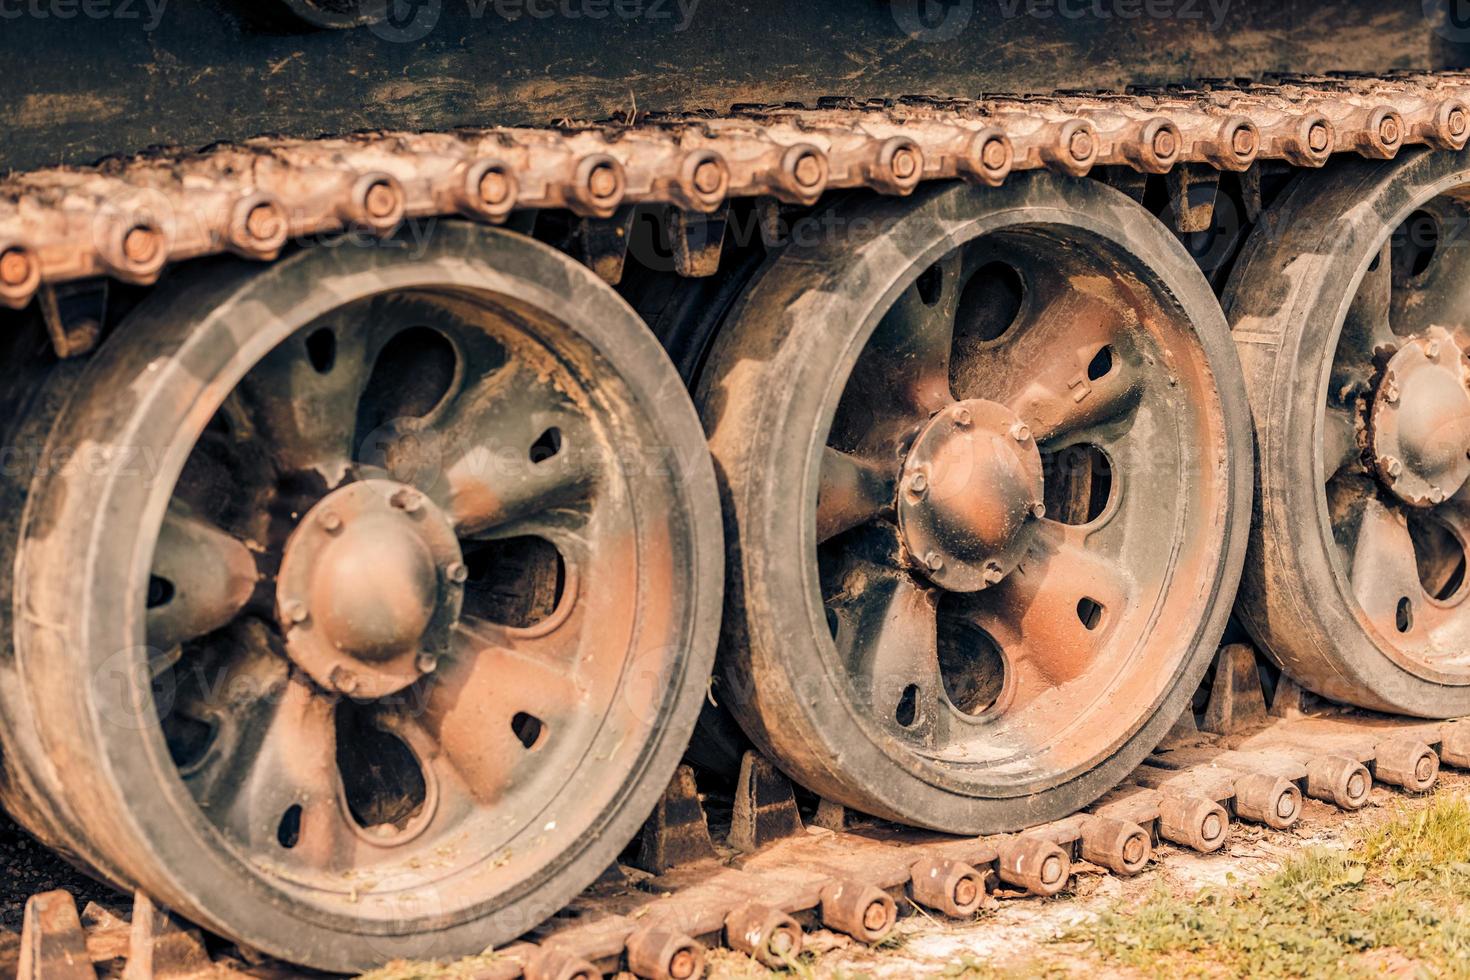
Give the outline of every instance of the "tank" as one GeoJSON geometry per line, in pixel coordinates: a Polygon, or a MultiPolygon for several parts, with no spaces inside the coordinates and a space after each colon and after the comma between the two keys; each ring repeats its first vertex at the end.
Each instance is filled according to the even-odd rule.
{"type": "MultiPolygon", "coordinates": [[[[1466,550],[1470,543],[1470,350],[1462,231],[1470,197],[1468,32],[1448,4],[1183,0],[1017,0],[718,5],[700,0],[199,0],[29,0],[1,10],[0,56],[17,91],[0,153],[0,343],[5,344],[0,615],[0,798],[17,823],[80,867],[249,949],[321,971],[477,954],[533,931],[613,866],[651,816],[665,822],[701,781],[791,780],[804,807],[966,837],[1012,833],[1067,818],[1116,788],[1241,660],[1214,660],[1223,640],[1254,642],[1269,685],[1376,712],[1436,721],[1470,714],[1466,550]]],[[[693,975],[693,947],[645,929],[625,954],[639,975],[693,975]]],[[[1090,822],[1090,860],[1136,870],[1147,857],[1147,834],[1090,822]]],[[[827,918],[876,936],[892,900],[822,895],[827,918]]],[[[1032,836],[1008,873],[1046,893],[1063,865],[1032,836]]],[[[1237,806],[1285,821],[1301,792],[1271,780],[1237,806]]],[[[1430,757],[1415,744],[1382,750],[1380,769],[1407,786],[1430,757]]],[[[1367,771],[1351,757],[1315,775],[1361,806],[1367,771]]],[[[934,907],[971,908],[981,877],[936,863],[953,881],[934,907]]],[[[739,935],[800,937],[788,920],[745,908],[739,935]]],[[[1208,799],[1180,819],[1217,847],[1223,811],[1208,799]]]]}

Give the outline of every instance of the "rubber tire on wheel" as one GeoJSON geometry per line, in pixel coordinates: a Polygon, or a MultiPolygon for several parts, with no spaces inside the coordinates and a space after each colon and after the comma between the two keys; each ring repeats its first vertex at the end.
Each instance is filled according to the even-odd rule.
{"type": "Polygon", "coordinates": [[[1069,180],[1038,173],[1017,175],[1000,188],[979,189],[964,185],[925,187],[908,199],[857,199],[811,219],[818,241],[791,245],[774,256],[734,308],[710,357],[696,394],[724,492],[729,565],[722,651],[723,701],[734,710],[749,735],[797,781],[826,798],[881,817],[958,833],[1000,833],[1073,813],[1116,785],[1158,744],[1185,708],[1209,665],[1228,617],[1244,553],[1251,481],[1247,406],[1228,332],[1213,293],[1187,254],[1155,218],[1122,194],[1098,182],[1069,180]],[[1073,224],[1141,258],[1164,285],[1164,293],[1193,321],[1203,362],[1217,385],[1220,453],[1213,463],[1220,473],[1214,562],[1198,601],[1202,614],[1186,628],[1177,672],[1131,734],[1092,767],[1054,784],[1016,787],[1003,794],[944,785],[918,778],[878,747],[858,720],[840,681],[822,665],[817,645],[830,642],[814,561],[818,470],[835,400],[882,312],[927,266],[963,242],[997,228],[1047,223],[1073,224]],[[874,311],[868,322],[854,326],[843,321],[874,311]]]}
{"type": "MultiPolygon", "coordinates": [[[[67,461],[69,465],[10,468],[3,488],[8,500],[26,492],[25,513],[14,512],[4,546],[17,554],[4,602],[15,649],[0,670],[0,735],[4,735],[5,805],[31,830],[122,888],[141,888],[162,904],[212,930],[291,962],[334,971],[360,971],[393,959],[467,955],[514,939],[556,911],[604,871],[638,830],[677,766],[706,691],[717,636],[723,553],[716,486],[698,419],[674,368],[638,316],[589,270],[555,250],[506,231],[447,221],[425,242],[388,241],[367,247],[307,248],[265,267],[232,260],[199,264],[164,282],[87,363],[59,365],[43,382],[10,446],[30,450],[44,437],[44,453],[25,458],[67,461]],[[629,478],[645,489],[667,484],[668,497],[627,505],[662,536],[641,582],[625,584],[631,595],[656,588],[665,604],[657,617],[638,612],[631,661],[586,756],[564,782],[569,800],[596,770],[613,774],[610,803],[586,818],[561,799],[565,837],[551,835],[555,815],[543,808],[520,851],[533,856],[524,876],[495,891],[420,895],[372,920],[355,894],[334,905],[300,899],[231,846],[196,806],[173,764],[156,716],[141,641],[153,541],[189,448],[238,378],[285,337],[344,302],[384,291],[450,288],[465,296],[511,297],[525,309],[560,310],[556,327],[617,391],[615,404],[636,406],[639,438],[650,437],[676,466],[653,476],[622,460],[629,478]],[[618,746],[625,738],[636,750],[625,759],[618,746]]],[[[478,856],[477,875],[517,859],[508,851],[478,856]]]]}
{"type": "Polygon", "coordinates": [[[1371,261],[1392,232],[1418,207],[1447,190],[1470,183],[1470,153],[1411,151],[1391,161],[1346,160],[1325,171],[1299,176],[1267,211],[1241,253],[1222,298],[1241,359],[1254,418],[1258,458],[1255,520],[1240,593],[1239,613],[1261,647],[1302,686],[1328,698],[1368,708],[1423,717],[1446,718],[1470,713],[1470,683],[1450,684],[1414,673],[1384,653],[1366,630],[1337,555],[1327,511],[1321,423],[1328,376],[1347,312],[1371,261]]]}

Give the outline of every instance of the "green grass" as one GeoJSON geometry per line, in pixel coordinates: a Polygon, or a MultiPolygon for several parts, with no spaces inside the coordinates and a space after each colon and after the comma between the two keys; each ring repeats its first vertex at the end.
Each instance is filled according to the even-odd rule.
{"type": "Polygon", "coordinates": [[[1410,975],[1470,977],[1470,804],[1462,797],[1445,794],[1417,812],[1403,806],[1349,850],[1310,850],[1289,860],[1279,871],[1257,882],[1207,889],[1191,896],[1178,896],[1162,886],[1140,904],[1116,907],[1060,937],[1063,942],[1084,943],[1102,960],[1153,976],[1328,977],[1378,974],[1385,969],[1410,975]]]}

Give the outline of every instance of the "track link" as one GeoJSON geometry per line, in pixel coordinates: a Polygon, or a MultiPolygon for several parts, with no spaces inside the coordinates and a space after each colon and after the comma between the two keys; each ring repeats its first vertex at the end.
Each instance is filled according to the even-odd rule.
{"type": "MultiPolygon", "coordinates": [[[[1366,806],[1375,785],[1393,792],[1432,792],[1441,765],[1470,771],[1470,719],[1432,724],[1335,709],[1309,715],[1279,710],[1281,716],[1234,736],[1178,732],[1122,785],[1082,813],[1014,835],[959,838],[902,828],[822,804],[811,827],[803,826],[789,782],[753,752],[743,766],[729,836],[715,847],[691,770],[683,766],[644,831],[638,869],[618,865],[554,919],[476,965],[480,980],[598,977],[622,970],[654,980],[700,976],[705,948],[722,944],[776,967],[799,954],[806,931],[823,927],[871,944],[884,940],[896,921],[899,902],[911,902],[933,914],[965,919],[998,901],[1063,893],[1079,861],[1117,875],[1133,875],[1146,867],[1161,842],[1207,854],[1224,846],[1233,824],[1255,824],[1286,831],[1302,821],[1304,795],[1346,811],[1366,806]]],[[[66,891],[33,896],[26,908],[19,978],[86,978],[126,963],[129,977],[180,977],[247,969],[285,975],[294,972],[239,950],[211,957],[198,933],[138,894],[130,924],[92,905],[80,915],[66,891]]]]}
{"type": "Polygon", "coordinates": [[[0,303],[25,307],[42,286],[102,275],[147,285],[171,262],[227,252],[268,261],[291,239],[349,229],[387,235],[407,219],[457,214],[498,222],[518,210],[564,208],[586,218],[609,218],[625,205],[662,202],[690,215],[712,215],[736,197],[809,205],[827,191],[854,187],[905,195],[922,181],[960,177],[995,186],[1012,171],[1045,168],[1079,177],[1099,166],[1121,166],[1140,173],[1165,173],[1184,164],[1241,172],[1260,159],[1318,168],[1337,152],[1385,159],[1414,144],[1458,150],[1470,135],[1470,72],[1401,73],[1387,77],[1285,77],[1259,84],[1224,83],[1106,95],[1088,94],[967,99],[910,98],[876,104],[845,99],[824,100],[816,107],[738,106],[727,115],[642,116],[622,123],[430,133],[374,133],[322,140],[259,139],[192,152],[160,150],[90,168],[42,170],[0,181],[0,303]]]}

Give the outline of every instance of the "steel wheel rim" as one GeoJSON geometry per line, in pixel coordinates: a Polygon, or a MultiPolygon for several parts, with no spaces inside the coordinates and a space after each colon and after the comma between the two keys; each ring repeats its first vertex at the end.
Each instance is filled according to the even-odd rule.
{"type": "MultiPolygon", "coordinates": [[[[389,958],[479,949],[523,933],[590,882],[636,829],[672,769],[694,720],[712,656],[718,588],[718,523],[713,484],[696,423],[678,381],[657,360],[658,346],[600,283],[562,255],[518,236],[454,225],[441,228],[427,256],[408,261],[398,247],[289,259],[257,275],[287,284],[298,301],[273,309],[256,301],[209,317],[235,344],[214,354],[186,343],[161,364],[164,381],[177,382],[186,404],[150,397],[116,412],[64,418],[68,432],[116,429],[152,455],[154,481],[107,478],[102,487],[106,508],[140,513],[139,528],[161,528],[172,484],[186,460],[156,425],[183,412],[184,427],[200,434],[222,398],[203,377],[229,389],[287,333],[341,304],[339,297],[428,288],[462,301],[487,294],[518,304],[517,324],[583,338],[575,356],[584,369],[620,365],[639,379],[636,386],[603,383],[597,397],[630,409],[618,422],[620,479],[641,478],[623,502],[636,512],[629,542],[643,561],[630,588],[640,597],[635,641],[621,661],[617,695],[593,730],[593,747],[547,801],[563,811],[555,822],[533,823],[505,852],[482,852],[474,888],[406,887],[369,910],[349,893],[314,905],[286,889],[262,886],[259,866],[247,863],[201,814],[181,781],[157,780],[173,767],[162,736],[144,724],[118,724],[152,703],[150,678],[135,647],[117,651],[117,632],[142,628],[143,610],[135,589],[104,575],[96,579],[97,604],[83,609],[79,624],[91,684],[77,731],[108,732],[98,746],[109,772],[101,788],[128,802],[115,806],[106,832],[94,812],[87,827],[101,849],[123,862],[119,881],[137,883],[211,928],[300,962],[340,969],[362,968],[389,958]],[[665,455],[643,451],[636,419],[648,420],[665,455]],[[282,934],[280,918],[287,916],[327,931],[282,934]],[[678,570],[690,576],[683,590],[661,588],[678,570]],[[531,312],[564,309],[566,326],[531,312]],[[670,492],[654,507],[645,496],[655,485],[670,492]],[[127,854],[138,841],[148,841],[148,860],[127,854]],[[580,799],[600,813],[566,813],[580,799]],[[485,247],[500,248],[494,267],[482,260],[485,247]],[[361,937],[365,942],[344,944],[328,935],[361,937]]],[[[147,582],[153,549],[98,539],[87,560],[129,569],[128,583],[147,582]]],[[[205,289],[201,302],[230,300],[243,275],[225,275],[205,289]]],[[[127,351],[112,356],[128,370],[152,370],[127,351]]],[[[155,332],[170,336],[185,329],[164,319],[155,332]]],[[[423,886],[431,874],[412,867],[409,884],[423,886]]],[[[17,582],[17,598],[26,597],[28,582],[17,582]]],[[[110,361],[106,349],[91,368],[110,361]]]]}
{"type": "MultiPolygon", "coordinates": [[[[1018,792],[1023,785],[1033,791],[1037,786],[1057,785],[1085,770],[1099,757],[1111,752],[1148,719],[1148,714],[1136,715],[1099,737],[1091,736],[1078,740],[1089,747],[1081,753],[1084,758],[1074,758],[1061,764],[1043,765],[1039,761],[1048,751],[1047,747],[1030,743],[1018,746],[1011,754],[1000,759],[977,760],[976,744],[982,741],[997,742],[1002,726],[994,715],[986,712],[970,714],[954,707],[949,691],[936,700],[945,706],[946,716],[977,736],[966,745],[964,753],[932,751],[932,746],[918,747],[903,740],[902,730],[912,727],[890,722],[884,713],[875,711],[876,704],[864,700],[868,692],[877,688],[870,684],[866,690],[854,687],[845,671],[837,669],[836,673],[853,706],[852,710],[869,733],[869,737],[897,762],[929,781],[956,786],[964,785],[974,792],[976,780],[985,782],[986,790],[1002,794],[1018,792]],[[1023,773],[1004,773],[1005,761],[1027,756],[1028,762],[1023,773]],[[970,770],[963,783],[945,768],[959,764],[970,770]]],[[[1029,235],[1079,240],[1106,252],[1117,247],[1108,237],[1075,221],[1077,216],[1067,215],[1052,227],[1043,222],[1019,226],[999,221],[989,232],[990,238],[1005,241],[1009,247],[1029,235]]],[[[1188,649],[1170,637],[1176,648],[1172,657],[1164,656],[1165,667],[1150,679],[1135,671],[1129,700],[1121,703],[1154,705],[1167,692],[1169,684],[1183,667],[1188,649]]],[[[1206,408],[1197,420],[1203,430],[1193,445],[1203,451],[1199,457],[1213,462],[1222,459],[1226,440],[1218,411],[1206,408]]],[[[1163,613],[1163,606],[1171,593],[1167,582],[1161,582],[1157,591],[1157,601],[1149,608],[1132,610],[1128,616],[1141,649],[1163,613]]],[[[1184,353],[1185,369],[1195,372],[1195,379],[1209,379],[1209,371],[1195,358],[1192,330],[1186,317],[1180,312],[1174,324],[1176,347],[1169,350],[1177,359],[1184,353]]],[[[1110,522],[1119,520],[1119,508],[1129,497],[1116,491],[1085,530],[1093,532],[1104,530],[1110,522]]],[[[1215,492],[1207,491],[1199,496],[1204,500],[1228,497],[1223,476],[1218,466],[1207,464],[1201,484],[1213,487],[1215,492]]],[[[905,276],[899,292],[900,298],[914,293],[923,274],[940,255],[928,256],[905,276]]],[[[812,604],[817,610],[830,607],[831,590],[818,569],[813,567],[815,597],[812,604]]],[[[1216,571],[1219,553],[1199,554],[1193,570],[1212,576],[1216,571]]],[[[1003,684],[992,685],[998,704],[1005,706],[1008,698],[1013,705],[1017,686],[1007,679],[1003,684]]],[[[1072,723],[1059,731],[1048,731],[1048,735],[1058,742],[1067,734],[1077,734],[1086,712],[1074,715],[1072,723]]],[[[829,669],[837,666],[838,648],[826,635],[820,641],[829,669]]],[[[1177,542],[1167,550],[1171,576],[1180,574],[1177,542]]],[[[825,520],[818,516],[813,520],[815,540],[823,536],[825,520]]],[[[1192,509],[1188,516],[1196,520],[1210,510],[1207,504],[1192,509]]],[[[1091,701],[1094,706],[1108,698],[1108,690],[1105,686],[1091,701]]],[[[983,234],[961,247],[983,248],[983,234]]],[[[1102,617],[1117,609],[1118,605],[1103,601],[1102,617]]],[[[1088,356],[1076,366],[1083,371],[1096,352],[1088,350],[1088,356]]],[[[1156,296],[1151,302],[1164,304],[1160,309],[1168,308],[1170,300],[1156,296]]],[[[824,471],[826,460],[814,460],[814,471],[824,471]]],[[[1070,618],[1082,626],[1082,613],[1073,610],[1070,618]]],[[[884,485],[893,486],[901,502],[903,492],[893,480],[884,485]]],[[[1175,477],[1181,483],[1185,482],[1182,462],[1175,477]]],[[[836,427],[841,428],[840,411],[833,411],[836,427]]],[[[1083,598],[1098,598],[1083,594],[1072,598],[1073,604],[1083,598]]],[[[1188,523],[1181,508],[1179,526],[1188,523]]],[[[876,397],[869,389],[863,392],[864,397],[876,397]]],[[[839,381],[832,386],[839,392],[843,384],[839,381]]],[[[882,326],[876,326],[872,335],[878,336],[882,326]]],[[[862,359],[861,353],[854,355],[859,365],[862,359]]],[[[1124,673],[1127,665],[1122,664],[1117,672],[1124,673]]],[[[973,395],[983,395],[984,391],[977,388],[973,395]]],[[[821,505],[817,503],[811,510],[815,514],[821,505]]],[[[1037,714],[1055,714],[1054,709],[1037,714]]],[[[1045,526],[1048,521],[1044,519],[1037,524],[1045,526]]],[[[947,557],[940,568],[949,564],[947,557]]],[[[1184,382],[1187,391],[1191,382],[1184,382]]],[[[1049,439],[1044,432],[1043,443],[1049,439]]]]}
{"type": "Polygon", "coordinates": [[[1398,667],[1426,681],[1459,686],[1470,684],[1470,622],[1465,564],[1470,538],[1470,489],[1465,486],[1466,449],[1470,446],[1470,363],[1464,358],[1470,336],[1456,310],[1452,285],[1457,271],[1464,272],[1465,248],[1452,234],[1444,245],[1439,229],[1461,227],[1468,214],[1463,184],[1441,180],[1384,221],[1384,233],[1358,265],[1355,291],[1344,299],[1344,312],[1328,341],[1317,426],[1322,491],[1316,498],[1332,573],[1343,601],[1373,644],[1398,667]]]}

